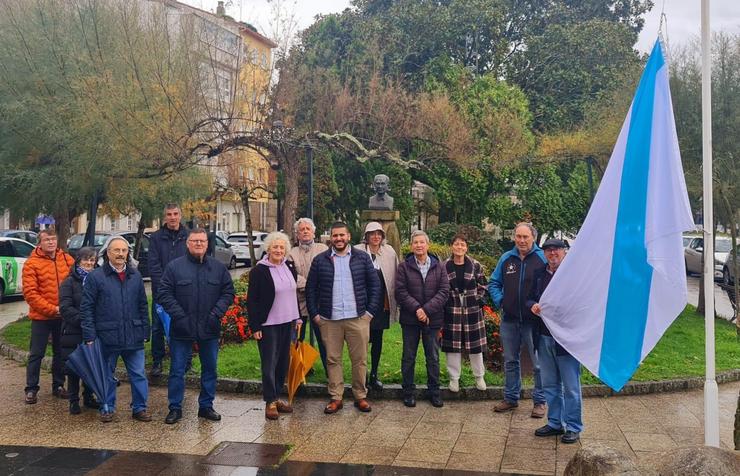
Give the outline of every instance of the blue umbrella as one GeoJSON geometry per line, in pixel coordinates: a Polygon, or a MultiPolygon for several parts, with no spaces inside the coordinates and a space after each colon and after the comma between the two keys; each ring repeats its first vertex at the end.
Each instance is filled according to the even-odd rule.
{"type": "Polygon", "coordinates": [[[170,329],[171,317],[164,309],[160,304],[155,304],[155,310],[161,321],[164,331],[167,342],[169,342],[170,338],[170,329]]]}
{"type": "Polygon", "coordinates": [[[100,402],[103,403],[102,412],[106,413],[111,412],[106,403],[108,394],[112,384],[112,372],[107,360],[103,354],[100,341],[96,339],[92,344],[80,344],[75,351],[70,354],[67,361],[67,366],[78,375],[95,394],[100,402]]]}

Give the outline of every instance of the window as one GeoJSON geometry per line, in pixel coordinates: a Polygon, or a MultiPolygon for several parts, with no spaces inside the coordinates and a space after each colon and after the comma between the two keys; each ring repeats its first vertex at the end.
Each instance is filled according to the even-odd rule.
{"type": "Polygon", "coordinates": [[[25,258],[29,256],[34,249],[34,247],[26,243],[18,241],[14,241],[12,244],[15,250],[15,256],[25,258]]]}
{"type": "Polygon", "coordinates": [[[261,56],[261,64],[263,68],[267,69],[269,65],[268,64],[267,54],[263,52],[261,56]]]}
{"type": "Polygon", "coordinates": [[[12,257],[15,255],[15,251],[13,247],[10,242],[11,241],[0,241],[0,256],[7,257],[12,257]]]}

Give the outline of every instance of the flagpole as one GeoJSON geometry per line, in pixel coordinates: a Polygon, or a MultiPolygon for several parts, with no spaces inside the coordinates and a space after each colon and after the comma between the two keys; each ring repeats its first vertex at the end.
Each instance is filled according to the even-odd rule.
{"type": "Polygon", "coordinates": [[[703,180],[703,205],[704,265],[703,270],[705,306],[705,325],[706,333],[705,346],[706,372],[704,388],[704,421],[705,445],[719,447],[719,429],[718,388],[716,380],[715,360],[714,293],[713,192],[712,174],[711,99],[711,43],[709,13],[710,0],[701,0],[701,40],[702,62],[702,136],[703,180]]]}

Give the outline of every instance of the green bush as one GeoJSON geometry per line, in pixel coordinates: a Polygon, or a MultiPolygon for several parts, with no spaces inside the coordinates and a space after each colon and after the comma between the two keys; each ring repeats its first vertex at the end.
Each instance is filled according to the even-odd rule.
{"type": "Polygon", "coordinates": [[[471,255],[485,255],[495,257],[496,260],[502,253],[501,247],[495,237],[490,233],[484,231],[475,225],[467,224],[443,223],[431,229],[427,232],[432,242],[449,246],[451,240],[455,234],[460,233],[464,234],[467,238],[468,242],[468,248],[471,255]]]}

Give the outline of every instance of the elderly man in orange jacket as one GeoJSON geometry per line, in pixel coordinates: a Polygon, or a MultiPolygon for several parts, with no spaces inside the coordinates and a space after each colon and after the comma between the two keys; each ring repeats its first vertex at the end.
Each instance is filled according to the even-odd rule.
{"type": "Polygon", "coordinates": [[[42,230],[39,235],[39,244],[24,264],[22,278],[24,297],[29,306],[29,317],[32,321],[31,330],[30,352],[26,374],[25,403],[36,404],[37,398],[41,361],[46,351],[49,333],[52,337],[53,354],[52,369],[52,394],[57,397],[67,399],[68,395],[64,387],[64,377],[60,346],[62,320],[59,311],[59,286],[69,273],[74,260],[71,256],[58,248],[57,236],[54,230],[42,230]]]}

